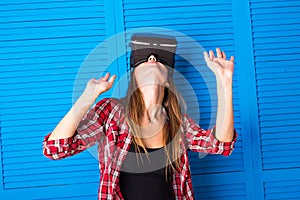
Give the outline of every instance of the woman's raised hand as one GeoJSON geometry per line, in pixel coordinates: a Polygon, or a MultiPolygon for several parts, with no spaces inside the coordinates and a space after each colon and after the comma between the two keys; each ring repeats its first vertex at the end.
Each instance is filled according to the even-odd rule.
{"type": "Polygon", "coordinates": [[[104,77],[102,77],[99,79],[98,80],[94,78],[89,80],[86,87],[84,91],[85,97],[92,102],[93,102],[97,99],[99,95],[109,90],[112,86],[115,80],[116,76],[117,75],[110,76],[110,75],[109,71],[104,77]]]}
{"type": "Polygon", "coordinates": [[[232,55],[229,60],[227,60],[225,52],[220,50],[220,48],[218,48],[216,49],[217,57],[215,57],[214,53],[211,49],[209,52],[209,54],[206,52],[204,52],[204,58],[208,66],[214,73],[218,81],[222,81],[232,80],[232,77],[234,69],[234,58],[232,55]]]}

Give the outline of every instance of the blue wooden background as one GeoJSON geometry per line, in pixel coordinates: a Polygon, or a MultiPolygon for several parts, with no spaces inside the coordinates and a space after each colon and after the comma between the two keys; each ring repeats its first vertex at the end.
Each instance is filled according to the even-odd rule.
{"type": "Polygon", "coordinates": [[[177,56],[176,69],[179,73],[174,77],[179,89],[187,100],[189,113],[204,127],[209,127],[215,118],[214,113],[216,105],[214,80],[202,61],[201,52],[193,51],[193,45],[188,39],[195,41],[207,50],[222,47],[229,55],[235,55],[234,94],[235,126],[239,134],[236,149],[230,157],[210,155],[203,157],[196,153],[190,153],[193,183],[197,199],[220,200],[300,199],[300,29],[300,0],[212,0],[208,1],[196,0],[185,1],[177,0],[164,1],[160,0],[57,0],[53,1],[41,0],[9,0],[0,2],[0,178],[0,199],[33,199],[37,200],[62,199],[96,199],[99,181],[98,162],[91,150],[63,160],[51,161],[42,155],[42,141],[44,136],[53,129],[75,101],[89,78],[98,77],[107,71],[117,74],[120,83],[111,91],[103,96],[121,96],[126,87],[128,64],[128,37],[138,28],[147,28],[152,27],[176,31],[183,45],[181,56],[177,56]],[[186,92],[186,84],[192,86],[195,95],[186,92]],[[201,67],[205,70],[200,75],[195,66],[201,67]],[[123,32],[117,37],[110,37],[123,32]],[[200,116],[197,110],[200,106],[200,116]]]}

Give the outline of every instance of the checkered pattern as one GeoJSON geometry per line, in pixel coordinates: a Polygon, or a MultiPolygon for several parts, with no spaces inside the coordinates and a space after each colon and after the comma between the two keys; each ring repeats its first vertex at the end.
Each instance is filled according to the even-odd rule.
{"type": "MultiPolygon", "coordinates": [[[[124,117],[124,108],[118,103],[118,99],[106,98],[97,103],[86,115],[82,120],[74,136],[70,138],[51,140],[48,141],[50,134],[46,135],[43,142],[43,154],[50,159],[57,160],[80,153],[98,142],[98,150],[100,173],[100,183],[98,193],[98,199],[104,200],[119,200],[123,199],[120,189],[119,182],[120,169],[123,162],[132,142],[132,136],[129,132],[129,128],[124,117]]],[[[226,156],[230,155],[234,147],[237,135],[236,133],[232,142],[220,142],[215,138],[212,130],[203,130],[190,118],[186,115],[182,115],[184,123],[181,127],[181,140],[180,145],[182,153],[180,159],[180,169],[172,174],[172,187],[175,200],[190,200],[194,199],[194,195],[188,158],[187,149],[194,151],[207,153],[220,154],[226,156]]]]}

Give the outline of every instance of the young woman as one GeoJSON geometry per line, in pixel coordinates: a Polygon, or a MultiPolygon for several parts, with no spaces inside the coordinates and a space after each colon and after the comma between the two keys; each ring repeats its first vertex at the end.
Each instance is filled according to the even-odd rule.
{"type": "Polygon", "coordinates": [[[133,69],[127,95],[124,99],[105,98],[98,102],[92,109],[88,110],[98,96],[112,88],[116,76],[108,73],[98,80],[92,78],[88,83],[86,88],[80,97],[70,110],[51,133],[45,136],[43,143],[43,154],[50,159],[61,159],[81,152],[98,142],[98,153],[100,165],[100,184],[98,192],[98,199],[123,199],[127,200],[150,199],[194,199],[187,150],[216,154],[227,156],[231,154],[236,140],[236,135],[233,125],[232,90],[232,80],[234,61],[233,56],[228,61],[225,54],[217,47],[215,56],[213,51],[203,53],[205,60],[216,76],[218,93],[218,106],[216,126],[211,130],[203,130],[188,116],[182,113],[180,96],[175,87],[170,69],[160,62],[155,54],[149,55],[148,60],[138,65],[133,69]]]}

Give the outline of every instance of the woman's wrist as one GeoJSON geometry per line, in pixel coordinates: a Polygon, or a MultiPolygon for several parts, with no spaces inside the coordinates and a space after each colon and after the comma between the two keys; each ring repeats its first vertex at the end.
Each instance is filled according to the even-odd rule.
{"type": "Polygon", "coordinates": [[[218,78],[216,79],[217,83],[217,86],[220,87],[220,86],[225,89],[228,88],[232,88],[233,81],[232,77],[227,77],[223,78],[218,78]]]}
{"type": "Polygon", "coordinates": [[[87,92],[84,91],[80,97],[79,97],[78,101],[80,102],[79,104],[83,105],[85,107],[90,107],[95,102],[97,98],[95,98],[95,97],[91,95],[87,92]]]}

